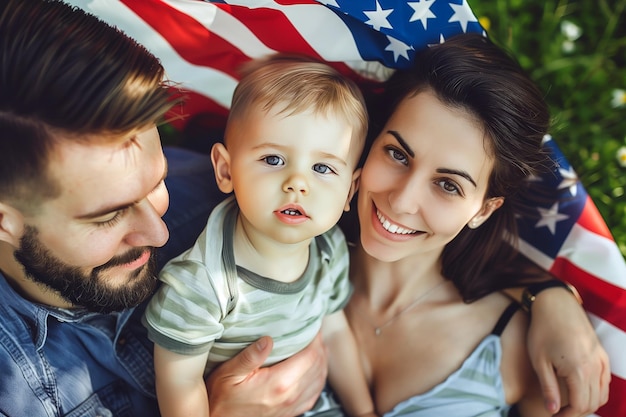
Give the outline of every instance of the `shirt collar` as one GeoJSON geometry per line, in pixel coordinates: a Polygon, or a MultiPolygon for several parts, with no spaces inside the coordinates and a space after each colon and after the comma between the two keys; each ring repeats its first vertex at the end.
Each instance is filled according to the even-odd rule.
{"type": "MultiPolygon", "coordinates": [[[[91,312],[83,308],[71,309],[65,309],[34,303],[24,298],[13,289],[4,275],[0,271],[0,301],[4,306],[13,310],[22,317],[25,323],[30,329],[37,350],[41,349],[45,343],[47,335],[47,324],[50,316],[61,322],[79,323],[88,321],[103,314],[91,312]]],[[[117,316],[118,324],[118,328],[126,322],[132,313],[133,309],[129,309],[122,312],[111,313],[108,315],[117,316]]]]}

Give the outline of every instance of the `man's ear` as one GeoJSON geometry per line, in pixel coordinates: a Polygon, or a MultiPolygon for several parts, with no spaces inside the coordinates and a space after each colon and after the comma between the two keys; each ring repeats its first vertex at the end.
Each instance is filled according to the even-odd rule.
{"type": "Polygon", "coordinates": [[[352,179],[350,188],[346,202],[344,207],[344,211],[347,212],[350,210],[350,203],[355,194],[358,190],[360,182],[361,168],[357,168],[354,172],[352,176],[352,179]]]}
{"type": "Polygon", "coordinates": [[[229,152],[222,143],[215,143],[211,150],[211,159],[213,166],[217,185],[221,191],[227,194],[233,192],[233,186],[230,171],[230,167],[231,161],[229,152]]]}
{"type": "Polygon", "coordinates": [[[499,208],[501,207],[504,202],[504,197],[492,197],[494,198],[486,199],[479,211],[467,224],[469,228],[474,229],[478,228],[481,225],[499,208]]]}
{"type": "Polygon", "coordinates": [[[19,245],[19,241],[23,235],[24,227],[24,217],[20,211],[12,206],[2,202],[0,202],[0,241],[4,241],[17,248],[19,245]]]}

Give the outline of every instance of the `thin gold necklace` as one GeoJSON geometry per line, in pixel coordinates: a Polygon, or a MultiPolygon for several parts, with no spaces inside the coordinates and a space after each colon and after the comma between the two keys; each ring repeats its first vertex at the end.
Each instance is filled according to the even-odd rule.
{"type": "Polygon", "coordinates": [[[388,326],[405,313],[425,299],[428,295],[432,293],[438,288],[448,281],[445,280],[437,284],[432,287],[424,293],[419,296],[407,306],[380,326],[375,326],[370,322],[369,324],[373,327],[375,335],[378,336],[382,333],[382,329],[388,326]]]}

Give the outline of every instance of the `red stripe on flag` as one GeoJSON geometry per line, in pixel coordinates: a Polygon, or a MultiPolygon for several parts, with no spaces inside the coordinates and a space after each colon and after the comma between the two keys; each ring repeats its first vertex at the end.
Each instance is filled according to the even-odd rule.
{"type": "Polygon", "coordinates": [[[612,240],[614,240],[610,231],[597,208],[589,196],[587,196],[586,202],[582,213],[577,221],[578,224],[586,229],[606,238],[612,240]]]}
{"type": "Polygon", "coordinates": [[[626,290],[611,284],[581,269],[564,258],[557,258],[550,270],[554,275],[565,280],[575,286],[580,293],[583,300],[585,309],[626,332],[626,290]]]}
{"type": "MultiPolygon", "coordinates": [[[[124,4],[161,35],[184,60],[192,64],[209,68],[227,74],[236,79],[240,78],[237,71],[250,58],[225,39],[213,33],[192,17],[160,1],[150,0],[139,2],[132,0],[122,0],[124,4]]],[[[302,54],[321,59],[320,55],[313,49],[281,11],[267,8],[250,8],[217,3],[213,5],[219,7],[237,19],[251,31],[264,44],[269,48],[282,52],[302,54]]],[[[171,120],[172,125],[179,129],[183,128],[190,116],[200,113],[214,112],[222,117],[222,125],[225,120],[228,110],[218,104],[210,98],[196,93],[190,93],[182,111],[175,109],[167,115],[171,120]]],[[[377,87],[378,83],[368,80],[357,74],[343,62],[331,62],[330,64],[343,74],[353,79],[367,92],[377,87]]],[[[295,0],[288,4],[318,4],[312,1],[295,0]]]]}
{"type": "Polygon", "coordinates": [[[620,378],[614,375],[613,374],[609,388],[609,401],[594,414],[604,417],[622,417],[626,416],[626,400],[623,398],[626,393],[626,380],[620,378]]]}
{"type": "MultiPolygon", "coordinates": [[[[284,53],[302,54],[319,60],[323,60],[321,55],[312,47],[299,31],[282,11],[268,8],[258,8],[250,9],[242,7],[233,7],[231,14],[246,25],[257,37],[260,41],[271,49],[284,53]]],[[[378,83],[366,79],[358,74],[343,62],[326,62],[345,76],[349,77],[368,90],[378,83]]],[[[314,1],[301,1],[296,0],[283,3],[287,5],[298,5],[319,4],[314,1]]]]}
{"type": "MultiPolygon", "coordinates": [[[[250,59],[239,51],[240,50],[224,39],[210,31],[192,17],[173,8],[161,1],[144,1],[122,0],[127,6],[164,37],[173,49],[183,58],[190,63],[215,69],[236,78],[237,69],[250,59]]],[[[225,9],[230,13],[237,7],[222,4],[213,5],[225,9]]]]}
{"type": "Polygon", "coordinates": [[[166,121],[179,130],[183,130],[187,123],[195,116],[197,116],[194,126],[198,127],[202,126],[210,130],[218,129],[223,131],[228,114],[228,110],[209,98],[201,94],[187,90],[183,92],[184,96],[184,101],[181,105],[173,107],[166,115],[166,121]]]}

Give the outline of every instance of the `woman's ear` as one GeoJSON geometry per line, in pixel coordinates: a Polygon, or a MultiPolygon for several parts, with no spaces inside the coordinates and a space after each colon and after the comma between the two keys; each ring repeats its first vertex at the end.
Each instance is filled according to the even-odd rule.
{"type": "Polygon", "coordinates": [[[19,242],[23,234],[24,228],[24,217],[20,211],[12,206],[2,202],[0,202],[0,240],[8,243],[16,248],[19,246],[19,242]]]}
{"type": "Polygon", "coordinates": [[[351,201],[355,194],[358,190],[360,182],[361,168],[357,168],[354,172],[352,176],[352,180],[350,188],[344,208],[344,211],[347,212],[350,210],[350,205],[351,201]]]}
{"type": "Polygon", "coordinates": [[[223,143],[215,143],[211,150],[211,159],[213,166],[217,185],[221,191],[227,194],[233,192],[233,187],[230,169],[230,155],[223,143]]]}
{"type": "Polygon", "coordinates": [[[467,224],[470,229],[475,229],[482,225],[495,211],[503,205],[504,201],[504,197],[494,197],[486,200],[483,205],[479,211],[467,224]]]}

